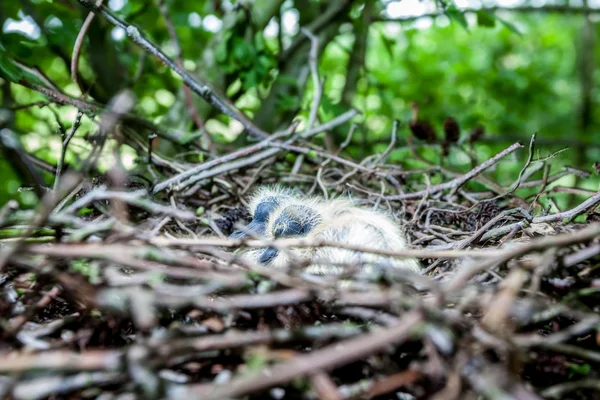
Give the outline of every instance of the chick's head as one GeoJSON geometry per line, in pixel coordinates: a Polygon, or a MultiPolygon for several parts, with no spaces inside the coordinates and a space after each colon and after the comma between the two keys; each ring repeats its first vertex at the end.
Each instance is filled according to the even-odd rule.
{"type": "MultiPolygon", "coordinates": [[[[316,209],[310,206],[301,204],[293,204],[278,209],[271,215],[267,225],[267,234],[271,239],[288,238],[298,238],[308,236],[322,221],[322,216],[316,209]]],[[[292,260],[306,258],[307,249],[288,249],[280,250],[274,247],[268,247],[259,258],[259,262],[275,267],[286,267],[292,260]]]]}
{"type": "Polygon", "coordinates": [[[281,207],[290,202],[293,202],[297,195],[292,189],[284,188],[280,186],[275,186],[271,187],[262,187],[254,193],[249,203],[248,210],[252,218],[251,222],[247,226],[242,229],[234,231],[229,238],[241,239],[250,236],[257,237],[265,237],[266,231],[266,225],[271,214],[279,207],[281,207]]]}

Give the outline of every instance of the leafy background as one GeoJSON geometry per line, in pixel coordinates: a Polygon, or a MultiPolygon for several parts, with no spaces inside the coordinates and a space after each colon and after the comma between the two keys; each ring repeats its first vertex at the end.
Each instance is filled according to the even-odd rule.
{"type": "MultiPolygon", "coordinates": [[[[298,28],[308,27],[319,37],[319,75],[326,80],[318,118],[325,121],[355,106],[361,113],[357,133],[346,151],[356,159],[386,149],[394,119],[402,121],[397,148],[391,153],[390,161],[408,168],[424,167],[406,148],[411,100],[421,107],[421,116],[435,125],[441,138],[442,120],[451,115],[459,121],[465,136],[477,123],[485,126],[486,134],[473,149],[484,160],[517,140],[526,143],[534,132],[538,132],[537,157],[565,147],[571,148],[554,159],[555,169],[567,164],[588,169],[600,158],[598,70],[597,10],[558,2],[505,2],[393,1],[257,0],[253,2],[112,0],[106,2],[116,15],[134,25],[169,56],[177,59],[179,48],[184,69],[210,83],[267,132],[287,127],[295,116],[305,123],[314,93],[309,71],[309,42],[298,28]],[[168,32],[172,23],[179,43],[168,32]]],[[[61,137],[73,124],[78,110],[71,106],[44,105],[45,96],[18,83],[22,80],[34,82],[43,74],[65,93],[76,98],[83,95],[68,72],[75,40],[88,11],[75,0],[17,0],[0,2],[0,94],[2,109],[11,111],[6,123],[17,134],[24,149],[52,166],[56,165],[61,149],[61,137]]],[[[193,98],[200,123],[194,122],[179,77],[128,39],[124,31],[96,17],[86,36],[78,68],[89,98],[104,105],[121,89],[130,88],[137,96],[135,114],[160,126],[178,140],[159,139],[156,151],[169,158],[195,163],[206,160],[207,135],[220,151],[239,146],[250,140],[238,123],[215,111],[203,99],[193,98]]],[[[13,197],[31,207],[38,201],[31,191],[24,190],[10,160],[0,160],[0,204],[13,197]]],[[[76,167],[91,149],[89,138],[96,128],[90,117],[85,116],[65,158],[70,167],[76,167]]],[[[130,170],[138,168],[138,156],[144,156],[140,145],[152,132],[133,125],[138,143],[128,137],[122,151],[123,164],[130,170]]],[[[527,151],[521,151],[518,157],[494,170],[495,180],[510,184],[521,168],[527,151]]],[[[472,164],[462,151],[454,150],[443,162],[458,171],[470,170],[472,164]]],[[[438,163],[440,148],[428,146],[419,151],[424,158],[438,163]]],[[[350,126],[346,125],[328,137],[330,144],[340,145],[350,126]]],[[[582,184],[585,189],[598,190],[598,175],[582,184]]],[[[572,187],[576,178],[569,176],[555,184],[572,187]]],[[[556,197],[560,205],[575,200],[567,194],[556,197]]],[[[106,156],[99,170],[107,168],[111,158],[106,156]]],[[[294,155],[283,160],[292,167],[294,155]]],[[[52,173],[44,177],[52,184],[52,173]]]]}

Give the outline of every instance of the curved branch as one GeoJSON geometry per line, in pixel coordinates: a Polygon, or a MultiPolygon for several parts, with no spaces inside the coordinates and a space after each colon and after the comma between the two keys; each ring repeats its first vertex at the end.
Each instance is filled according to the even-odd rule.
{"type": "Polygon", "coordinates": [[[115,15],[104,6],[97,7],[91,0],[76,0],[81,4],[89,9],[94,11],[103,16],[108,22],[117,27],[124,29],[129,37],[137,44],[149,53],[155,56],[165,63],[168,67],[180,76],[185,84],[195,93],[201,97],[214,107],[226,115],[240,122],[248,132],[254,136],[261,138],[265,138],[269,136],[267,133],[256,126],[232,104],[216,95],[213,89],[205,83],[199,82],[165,54],[153,43],[144,37],[140,31],[134,26],[126,22],[115,15]]]}
{"type": "MultiPolygon", "coordinates": [[[[80,90],[82,94],[86,92],[82,85],[81,81],[79,79],[78,67],[81,50],[86,34],[95,16],[94,12],[90,12],[87,16],[76,38],[71,59],[71,76],[72,80],[76,83],[80,90]]],[[[98,6],[102,4],[104,0],[98,0],[96,4],[98,6]]]]}

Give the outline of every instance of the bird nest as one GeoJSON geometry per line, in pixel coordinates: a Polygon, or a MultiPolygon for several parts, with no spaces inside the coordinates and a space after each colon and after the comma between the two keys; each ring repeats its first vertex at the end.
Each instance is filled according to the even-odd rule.
{"type": "MultiPolygon", "coordinates": [[[[469,398],[591,398],[599,389],[600,340],[597,292],[600,245],[600,193],[557,187],[552,183],[571,173],[585,179],[590,173],[570,168],[553,171],[550,157],[534,160],[532,139],[527,163],[510,184],[495,182],[485,174],[523,146],[517,143],[486,160],[473,159],[474,169],[461,172],[431,163],[425,169],[407,170],[385,163],[390,151],[398,146],[394,140],[385,152],[357,162],[309,144],[309,136],[335,127],[335,122],[300,134],[281,134],[149,184],[130,178],[123,191],[102,180],[88,181],[78,175],[64,175],[55,191],[44,197],[37,210],[20,210],[10,201],[0,213],[5,242],[0,255],[2,328],[0,382],[1,395],[18,399],[81,398],[323,399],[398,398],[464,399],[469,398]],[[359,206],[383,211],[405,229],[409,247],[378,251],[387,257],[420,259],[421,275],[383,268],[365,276],[353,265],[339,275],[308,275],[298,263],[282,269],[240,260],[235,249],[352,246],[300,238],[269,240],[262,238],[228,238],[232,230],[249,222],[248,201],[257,186],[276,183],[295,188],[305,195],[348,197],[359,206]],[[569,210],[542,209],[553,192],[569,189],[578,201],[569,210]],[[300,154],[292,171],[281,157],[285,149],[300,154]],[[528,173],[533,164],[547,166],[541,179],[528,173]]],[[[412,157],[425,162],[412,144],[412,157]]]]}

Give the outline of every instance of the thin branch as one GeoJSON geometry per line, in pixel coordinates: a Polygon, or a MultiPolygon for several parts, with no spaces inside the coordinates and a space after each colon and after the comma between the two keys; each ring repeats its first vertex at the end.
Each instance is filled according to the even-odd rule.
{"type": "MultiPolygon", "coordinates": [[[[272,146],[276,139],[284,137],[290,134],[295,128],[295,124],[286,131],[273,135],[257,144],[229,154],[220,158],[207,162],[158,184],[153,188],[152,193],[155,194],[172,186],[177,185],[178,190],[190,186],[198,181],[240,168],[255,164],[270,157],[277,155],[282,150],[278,148],[271,148],[247,158],[239,160],[240,158],[268,147],[272,146]]],[[[319,126],[300,133],[297,136],[303,139],[307,139],[317,134],[343,124],[359,113],[353,109],[319,126]]],[[[293,138],[281,144],[283,145],[293,142],[293,138]]]]}
{"type": "Polygon", "coordinates": [[[600,392],[600,380],[593,378],[561,383],[554,385],[542,390],[541,395],[545,398],[555,398],[559,399],[564,398],[565,394],[574,391],[587,389],[591,389],[600,392]]]}
{"type": "MultiPolygon", "coordinates": [[[[71,60],[71,79],[76,83],[80,90],[82,94],[86,92],[81,83],[79,79],[78,67],[81,50],[85,38],[88,30],[95,16],[95,12],[89,12],[80,29],[76,38],[73,49],[71,60]]],[[[95,4],[97,7],[101,6],[104,0],[97,0],[95,4]]]]}
{"type": "Polygon", "coordinates": [[[71,204],[60,213],[65,214],[71,214],[75,213],[82,208],[94,202],[104,200],[118,200],[133,205],[153,214],[165,215],[184,220],[195,220],[195,215],[191,212],[177,209],[173,207],[166,206],[156,203],[144,198],[148,194],[145,190],[130,192],[110,191],[103,187],[98,187],[71,204]]]}
{"type": "Polygon", "coordinates": [[[137,27],[129,24],[118,17],[104,6],[97,6],[90,0],[78,0],[80,4],[100,14],[109,22],[115,26],[125,30],[127,34],[132,40],[136,44],[165,63],[169,68],[180,76],[185,84],[195,93],[201,97],[220,112],[241,123],[250,134],[259,138],[267,138],[269,134],[256,127],[245,115],[235,108],[229,101],[222,98],[217,95],[214,90],[205,83],[200,82],[189,74],[172,60],[154,44],[143,36],[137,27]]]}
{"type": "MultiPolygon", "coordinates": [[[[274,134],[258,143],[236,151],[210,161],[201,164],[193,168],[189,169],[158,184],[153,189],[153,194],[155,194],[179,183],[202,172],[226,163],[233,161],[261,150],[270,146],[272,142],[292,134],[296,128],[298,124],[294,122],[288,130],[274,134]]],[[[194,181],[194,183],[198,180],[205,179],[204,177],[194,181]]]]}
{"type": "Polygon", "coordinates": [[[311,43],[309,55],[309,62],[314,90],[313,99],[307,124],[307,129],[311,129],[316,122],[318,110],[323,91],[323,83],[319,77],[318,66],[318,59],[319,39],[306,28],[301,28],[301,32],[310,39],[311,43]]]}
{"type": "Polygon", "coordinates": [[[426,190],[424,190],[417,192],[403,194],[391,196],[386,196],[384,200],[402,200],[420,198],[429,192],[430,194],[434,194],[444,190],[450,189],[455,190],[461,187],[462,185],[497,163],[503,158],[512,153],[523,146],[519,143],[514,143],[514,144],[494,156],[467,173],[448,182],[432,186],[426,190]]]}
{"type": "Polygon", "coordinates": [[[506,248],[500,256],[496,257],[492,257],[487,261],[477,264],[473,264],[466,268],[461,269],[445,288],[445,293],[452,293],[464,287],[470,279],[479,273],[486,271],[494,266],[536,250],[544,250],[553,247],[562,247],[574,244],[583,243],[594,239],[600,235],[600,224],[590,224],[585,228],[577,232],[557,235],[553,236],[542,237],[537,240],[517,246],[506,248]]]}
{"type": "Polygon", "coordinates": [[[73,188],[79,184],[81,177],[77,175],[71,175],[64,177],[58,189],[47,193],[41,200],[33,220],[24,234],[15,242],[3,248],[0,254],[0,273],[3,271],[9,261],[25,244],[25,240],[30,237],[37,228],[44,225],[55,207],[66,193],[70,192],[73,188]]]}
{"type": "Polygon", "coordinates": [[[528,167],[530,166],[534,156],[536,133],[534,133],[530,140],[528,156],[526,162],[520,171],[517,180],[510,189],[506,192],[496,196],[488,201],[495,201],[505,197],[513,193],[518,189],[521,184],[524,174],[528,167]]]}
{"type": "Polygon", "coordinates": [[[386,159],[389,155],[391,151],[395,148],[397,141],[397,136],[399,125],[400,122],[398,120],[394,120],[393,123],[392,128],[391,139],[389,144],[385,151],[371,164],[374,165],[378,165],[381,163],[385,162],[386,159]]]}
{"type": "MultiPolygon", "coordinates": [[[[166,24],[168,33],[175,48],[175,55],[178,66],[183,70],[184,68],[182,52],[181,46],[172,20],[169,15],[167,5],[165,0],[158,0],[158,8],[166,24]]],[[[198,129],[204,130],[204,123],[200,117],[196,106],[194,102],[190,88],[184,84],[183,89],[186,106],[191,117],[198,129]]],[[[210,139],[209,135],[205,135],[209,141],[210,139]]]]}
{"type": "Polygon", "coordinates": [[[68,146],[71,140],[80,126],[83,115],[83,112],[78,112],[76,118],[70,131],[67,136],[63,138],[61,145],[61,154],[58,161],[56,169],[54,186],[54,190],[57,190],[59,183],[60,177],[64,163],[68,146]]]}
{"type": "Polygon", "coordinates": [[[409,339],[422,320],[421,314],[414,312],[405,315],[395,326],[330,345],[320,350],[307,354],[298,355],[289,361],[281,363],[271,368],[264,368],[257,372],[243,375],[235,378],[226,385],[212,385],[200,388],[189,393],[201,394],[203,399],[221,399],[238,397],[277,385],[284,384],[295,378],[321,370],[326,371],[349,362],[361,359],[370,354],[393,344],[399,344],[409,339]]]}

